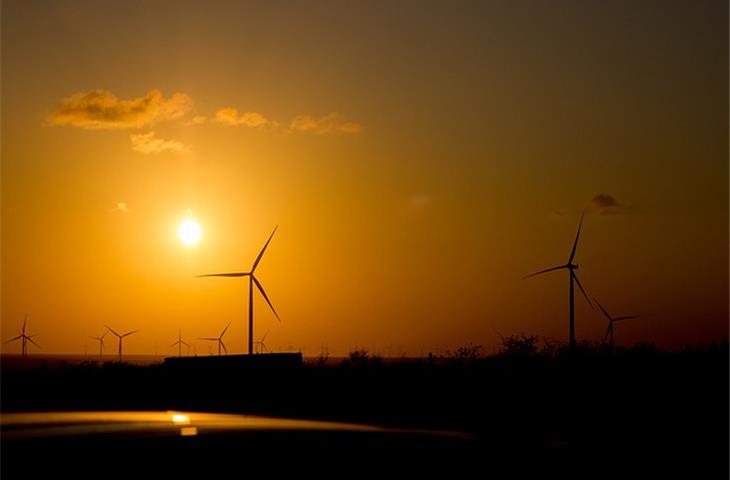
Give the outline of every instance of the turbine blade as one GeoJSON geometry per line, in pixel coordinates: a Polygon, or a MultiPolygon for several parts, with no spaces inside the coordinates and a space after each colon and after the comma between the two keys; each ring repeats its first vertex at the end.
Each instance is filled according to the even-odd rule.
{"type": "Polygon", "coordinates": [[[19,335],[18,336],[4,342],[2,343],[6,344],[17,340],[23,338],[23,334],[19,335]]]}
{"type": "Polygon", "coordinates": [[[604,338],[604,343],[608,339],[610,332],[612,328],[612,325],[610,321],[606,331],[604,338]]]}
{"type": "Polygon", "coordinates": [[[36,347],[41,348],[39,344],[37,344],[31,337],[27,337],[25,338],[36,346],[36,347]]]}
{"type": "Polygon", "coordinates": [[[263,344],[269,332],[267,331],[263,336],[261,340],[262,345],[263,344]]]}
{"type": "Polygon", "coordinates": [[[104,326],[115,335],[118,337],[122,337],[119,334],[110,327],[107,325],[104,326]]]}
{"type": "Polygon", "coordinates": [[[228,352],[224,342],[221,340],[219,340],[221,345],[222,346],[225,353],[228,354],[228,352]]]}
{"type": "Polygon", "coordinates": [[[593,310],[594,308],[581,283],[576,274],[571,270],[571,274],[575,280],[579,288],[583,294],[589,305],[593,310]]]}
{"type": "Polygon", "coordinates": [[[628,316],[623,316],[615,318],[614,321],[626,320],[631,319],[637,318],[641,317],[638,315],[630,315],[628,316]]]}
{"type": "Polygon", "coordinates": [[[179,341],[176,342],[170,345],[170,348],[175,346],[179,344],[181,342],[179,341]]]}
{"type": "Polygon", "coordinates": [[[220,338],[222,338],[231,324],[233,322],[229,322],[220,335],[220,338]]]}
{"type": "Polygon", "coordinates": [[[611,321],[613,320],[610,315],[606,310],[594,296],[593,298],[594,302],[598,305],[600,309],[609,321],[611,321]]]}
{"type": "Polygon", "coordinates": [[[132,331],[130,331],[121,336],[124,337],[131,335],[140,331],[142,330],[140,329],[132,331]]]}
{"type": "Polygon", "coordinates": [[[258,289],[261,293],[274,314],[279,321],[281,320],[280,319],[278,315],[268,297],[259,281],[257,280],[255,276],[252,275],[251,279],[252,278],[258,289]]]}
{"type": "Polygon", "coordinates": [[[566,265],[562,265],[560,266],[552,267],[550,268],[535,272],[524,277],[522,278],[525,279],[541,274],[556,270],[567,268],[567,266],[566,265]]]}
{"type": "Polygon", "coordinates": [[[103,339],[106,335],[107,334],[109,333],[109,330],[105,331],[101,336],[100,339],[103,339]]]}
{"type": "Polygon", "coordinates": [[[274,234],[278,228],[278,224],[272,232],[270,236],[262,249],[256,259],[252,267],[251,272],[253,274],[265,251],[274,235],[274,234]]]}
{"type": "Polygon", "coordinates": [[[26,325],[27,321],[27,314],[26,312],[24,319],[22,330],[22,333],[25,334],[26,325]]]}
{"type": "Polygon", "coordinates": [[[220,338],[206,337],[200,337],[198,338],[202,340],[213,341],[218,341],[219,339],[220,338]]]}
{"type": "Polygon", "coordinates": [[[581,216],[577,233],[568,262],[568,264],[572,263],[573,259],[574,259],[581,230],[583,220],[584,216],[584,211],[581,216]]]}
{"type": "Polygon", "coordinates": [[[187,343],[188,342],[182,341],[179,342],[188,347],[189,347],[191,346],[187,343]]]}
{"type": "Polygon", "coordinates": [[[247,273],[241,272],[238,272],[234,273],[227,273],[209,274],[197,275],[196,278],[209,277],[241,277],[250,275],[250,273],[246,272],[247,273]]]}

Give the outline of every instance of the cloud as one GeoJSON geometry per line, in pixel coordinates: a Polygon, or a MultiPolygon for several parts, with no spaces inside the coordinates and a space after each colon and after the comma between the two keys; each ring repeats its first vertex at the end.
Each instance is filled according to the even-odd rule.
{"type": "Polygon", "coordinates": [[[216,112],[215,121],[221,123],[231,126],[264,127],[277,127],[279,123],[268,119],[258,112],[245,112],[239,115],[238,110],[234,108],[222,108],[216,112]]]}
{"type": "Polygon", "coordinates": [[[318,134],[338,133],[349,134],[353,134],[360,133],[363,129],[362,125],[358,123],[345,121],[341,119],[339,113],[333,112],[320,118],[316,118],[310,115],[301,115],[297,116],[291,121],[290,128],[291,131],[318,134]]]}
{"type": "Polygon", "coordinates": [[[161,153],[167,151],[177,152],[181,153],[188,152],[189,148],[177,141],[173,140],[167,140],[156,138],[154,130],[147,133],[137,134],[130,135],[133,150],[145,154],[161,153]]]}
{"type": "Polygon", "coordinates": [[[121,100],[108,91],[99,89],[87,92],[78,92],[64,99],[47,118],[48,124],[61,126],[68,125],[86,129],[118,129],[139,128],[152,125],[160,121],[180,118],[192,108],[192,100],[187,94],[177,93],[166,99],[159,90],[155,89],[140,97],[127,100],[121,100]]]}
{"type": "Polygon", "coordinates": [[[430,205],[432,200],[430,196],[422,193],[418,193],[420,194],[415,194],[410,197],[410,204],[415,208],[424,208],[430,205]]]}
{"type": "Polygon", "coordinates": [[[128,208],[127,204],[124,202],[118,202],[114,208],[112,208],[112,211],[118,212],[126,214],[127,213],[131,213],[132,210],[128,208]]]}
{"type": "Polygon", "coordinates": [[[197,116],[193,116],[191,120],[184,125],[190,126],[193,125],[199,125],[203,124],[207,122],[207,117],[203,115],[195,115],[197,116]]]}
{"type": "Polygon", "coordinates": [[[616,198],[609,194],[603,193],[598,193],[590,200],[590,208],[601,215],[621,214],[626,212],[629,207],[619,202],[616,198]]]}

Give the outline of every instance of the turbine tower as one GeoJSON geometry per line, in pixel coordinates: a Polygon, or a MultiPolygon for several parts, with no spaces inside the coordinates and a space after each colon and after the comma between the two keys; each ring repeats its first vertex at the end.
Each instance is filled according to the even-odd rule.
{"type": "Polygon", "coordinates": [[[258,352],[256,353],[262,353],[269,352],[269,350],[266,345],[265,343],[265,339],[267,336],[269,332],[266,332],[263,336],[260,341],[254,342],[255,347],[258,347],[258,352]]]}
{"type": "Polygon", "coordinates": [[[91,336],[90,338],[98,341],[99,343],[99,357],[100,361],[102,360],[104,344],[104,338],[109,332],[109,330],[106,330],[101,336],[97,337],[91,336]]]}
{"type": "Polygon", "coordinates": [[[569,270],[569,303],[570,307],[569,330],[570,347],[574,349],[575,345],[574,312],[574,282],[577,284],[591,308],[594,308],[588,297],[575,272],[580,267],[573,263],[580,235],[584,215],[582,213],[576,237],[567,264],[556,266],[533,273],[524,277],[525,279],[548,272],[563,269],[569,270]]]}
{"type": "Polygon", "coordinates": [[[17,340],[21,340],[21,352],[22,358],[25,358],[27,351],[27,342],[29,341],[37,347],[40,348],[40,347],[33,339],[36,335],[26,335],[27,313],[24,318],[21,334],[11,339],[4,342],[6,344],[13,342],[17,340]]]}
{"type": "Polygon", "coordinates": [[[178,346],[179,353],[178,356],[181,357],[181,351],[182,345],[185,345],[188,349],[189,351],[190,345],[186,342],[182,341],[181,336],[181,330],[179,330],[179,334],[178,341],[177,341],[170,346],[171,347],[178,346]]]}
{"type": "Polygon", "coordinates": [[[124,334],[119,334],[110,327],[106,325],[104,326],[110,331],[116,336],[117,336],[119,340],[118,351],[119,360],[121,363],[122,357],[122,342],[123,338],[138,332],[142,329],[140,329],[128,332],[124,334]]]}
{"type": "Polygon", "coordinates": [[[218,344],[218,354],[220,357],[221,353],[221,346],[227,355],[227,350],[224,343],[223,344],[222,338],[231,324],[231,322],[228,323],[228,324],[221,333],[219,337],[202,337],[199,339],[203,340],[212,341],[216,341],[218,344]]]}
{"type": "Polygon", "coordinates": [[[254,334],[253,329],[253,288],[255,283],[257,288],[264,298],[274,314],[278,321],[281,321],[268,297],[259,281],[255,276],[255,271],[264,253],[275,233],[278,227],[276,226],[264,246],[256,258],[250,271],[245,272],[210,274],[198,275],[197,277],[249,277],[249,286],[248,290],[249,294],[248,305],[248,327],[249,332],[248,341],[248,354],[252,356],[254,352],[253,343],[254,334]]]}
{"type": "Polygon", "coordinates": [[[617,317],[612,317],[602,305],[594,298],[595,302],[608,320],[609,321],[608,326],[606,333],[604,337],[604,342],[609,338],[609,344],[613,349],[614,343],[614,323],[619,321],[637,318],[639,318],[639,315],[629,315],[617,317]]]}

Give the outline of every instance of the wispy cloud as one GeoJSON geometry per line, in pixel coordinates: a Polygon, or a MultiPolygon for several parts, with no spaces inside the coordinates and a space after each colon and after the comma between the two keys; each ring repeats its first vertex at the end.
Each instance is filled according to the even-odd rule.
{"type": "Polygon", "coordinates": [[[277,127],[278,123],[268,119],[258,112],[245,112],[240,115],[237,109],[228,107],[218,110],[215,116],[215,121],[226,125],[233,126],[260,127],[277,127]]]}
{"type": "Polygon", "coordinates": [[[333,112],[317,119],[311,115],[298,115],[290,122],[290,131],[318,134],[338,133],[347,134],[353,134],[360,133],[363,128],[361,124],[355,122],[343,121],[338,113],[333,112]]]}
{"type": "Polygon", "coordinates": [[[411,196],[410,201],[411,206],[415,208],[424,208],[430,205],[433,199],[428,195],[423,193],[419,193],[411,196]]]}
{"type": "Polygon", "coordinates": [[[198,125],[205,124],[207,121],[207,117],[203,115],[194,115],[191,120],[185,123],[185,125],[189,126],[194,125],[198,125]]]}
{"type": "Polygon", "coordinates": [[[133,150],[145,154],[153,154],[167,151],[183,153],[189,151],[189,148],[185,146],[181,143],[175,140],[166,140],[155,137],[155,131],[151,131],[147,133],[129,135],[133,150]]]}
{"type": "Polygon", "coordinates": [[[52,125],[68,125],[86,129],[118,129],[139,128],[152,125],[160,121],[179,118],[186,114],[192,107],[192,100],[187,94],[177,93],[168,98],[164,98],[161,92],[155,89],[140,97],[122,101],[109,91],[103,90],[97,90],[76,93],[62,100],[55,110],[47,118],[48,123],[52,125]]]}
{"type": "Polygon", "coordinates": [[[598,193],[590,200],[590,208],[594,211],[601,215],[607,215],[622,214],[626,212],[629,207],[627,205],[623,204],[610,194],[602,193],[598,193]]]}
{"type": "Polygon", "coordinates": [[[133,211],[127,206],[126,202],[118,202],[112,210],[112,211],[117,212],[118,212],[125,214],[130,213],[133,211]]]}

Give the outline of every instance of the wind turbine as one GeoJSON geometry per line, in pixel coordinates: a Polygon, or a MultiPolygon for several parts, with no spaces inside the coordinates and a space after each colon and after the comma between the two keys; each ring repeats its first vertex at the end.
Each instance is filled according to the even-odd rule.
{"type": "Polygon", "coordinates": [[[109,332],[109,330],[106,330],[101,336],[97,337],[91,336],[90,338],[98,341],[100,350],[99,351],[99,357],[100,361],[102,360],[104,344],[104,338],[109,332]]]}
{"type": "Polygon", "coordinates": [[[119,340],[118,351],[119,361],[123,360],[122,359],[122,341],[124,337],[131,335],[140,331],[141,329],[136,330],[128,332],[124,334],[119,334],[110,327],[107,325],[104,326],[110,331],[116,336],[117,336],[119,340]]]}
{"type": "Polygon", "coordinates": [[[257,354],[258,353],[267,352],[270,350],[266,347],[265,343],[265,339],[269,332],[266,332],[260,341],[254,342],[255,346],[259,346],[257,354]]]}
{"type": "Polygon", "coordinates": [[[576,264],[573,264],[581,230],[584,215],[582,213],[577,233],[569,258],[566,264],[553,267],[539,271],[523,277],[524,279],[552,271],[563,269],[568,269],[570,277],[569,297],[570,309],[570,318],[569,331],[570,343],[571,349],[575,347],[574,311],[574,282],[577,284],[591,308],[594,308],[588,297],[575,272],[580,267],[576,264]]]}
{"type": "Polygon", "coordinates": [[[248,354],[251,355],[254,353],[253,342],[253,288],[254,283],[279,321],[280,319],[261,284],[254,274],[257,267],[274,234],[279,227],[276,226],[264,246],[256,258],[250,271],[248,272],[225,273],[198,275],[197,277],[249,277],[249,281],[248,322],[249,326],[248,347],[248,354]]]}
{"type": "Polygon", "coordinates": [[[29,341],[40,349],[40,346],[32,339],[37,335],[26,335],[27,313],[24,318],[21,334],[11,339],[4,342],[6,344],[13,342],[17,340],[21,340],[21,354],[24,359],[27,352],[27,342],[29,341]]]}
{"type": "Polygon", "coordinates": [[[629,315],[617,317],[612,317],[594,296],[594,300],[609,322],[607,330],[604,339],[604,343],[607,338],[610,339],[609,345],[613,348],[614,342],[614,322],[631,319],[638,318],[640,315],[629,315]]]}
{"type": "Polygon", "coordinates": [[[231,323],[230,321],[228,324],[221,333],[219,337],[201,337],[200,340],[214,341],[218,342],[218,354],[220,357],[221,353],[221,346],[227,355],[227,353],[228,353],[224,343],[222,340],[223,337],[229,327],[231,323]]]}
{"type": "Polygon", "coordinates": [[[178,341],[177,341],[170,346],[171,347],[178,346],[179,353],[178,356],[181,357],[181,349],[182,345],[185,345],[188,349],[189,351],[190,345],[186,342],[182,341],[181,336],[181,330],[179,330],[179,334],[178,341]]]}

